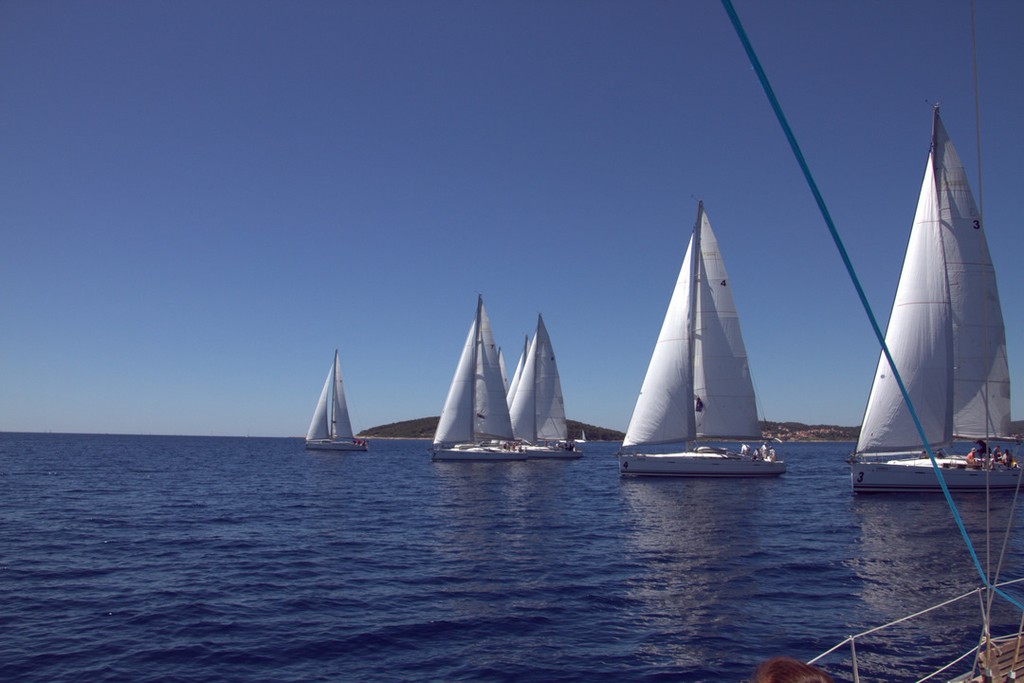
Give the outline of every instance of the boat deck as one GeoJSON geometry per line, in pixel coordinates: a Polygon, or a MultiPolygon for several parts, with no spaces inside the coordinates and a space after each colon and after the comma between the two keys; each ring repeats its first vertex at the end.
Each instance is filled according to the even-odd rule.
{"type": "Polygon", "coordinates": [[[979,656],[979,668],[981,673],[975,677],[954,679],[959,682],[966,683],[999,683],[1016,680],[1024,675],[1024,637],[1019,634],[992,639],[989,647],[983,649],[979,656]]]}

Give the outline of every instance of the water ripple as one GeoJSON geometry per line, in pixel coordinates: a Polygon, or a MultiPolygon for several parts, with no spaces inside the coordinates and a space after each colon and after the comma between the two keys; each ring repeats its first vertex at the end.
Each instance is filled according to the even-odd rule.
{"type": "MultiPolygon", "coordinates": [[[[783,653],[807,659],[864,626],[875,625],[959,592],[947,577],[969,573],[966,554],[950,531],[947,514],[937,499],[864,499],[851,497],[842,463],[848,445],[787,444],[790,473],[774,481],[620,480],[611,445],[589,444],[585,458],[570,463],[431,464],[423,441],[378,442],[364,455],[306,453],[300,440],[0,434],[0,657],[0,679],[24,681],[590,681],[740,681],[763,657],[783,653]]],[[[864,653],[860,671],[888,681],[915,680],[916,667],[940,660],[949,642],[971,644],[973,615],[959,607],[952,626],[941,620],[903,629],[864,653]]],[[[984,512],[977,500],[964,502],[972,533],[980,534],[984,512]]],[[[841,657],[834,665],[838,678],[849,672],[841,657]]],[[[1019,567],[1022,549],[1015,543],[1012,557],[1019,567]]]]}

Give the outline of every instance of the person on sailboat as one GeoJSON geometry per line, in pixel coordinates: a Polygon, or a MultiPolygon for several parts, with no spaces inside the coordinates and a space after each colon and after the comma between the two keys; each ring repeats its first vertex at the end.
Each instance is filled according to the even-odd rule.
{"type": "Polygon", "coordinates": [[[741,455],[745,456],[749,455],[750,450],[748,445],[744,443],[741,447],[740,452],[741,455]]]}

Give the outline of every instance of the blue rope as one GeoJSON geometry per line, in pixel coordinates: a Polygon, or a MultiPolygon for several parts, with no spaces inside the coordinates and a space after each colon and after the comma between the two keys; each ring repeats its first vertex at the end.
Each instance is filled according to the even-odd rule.
{"type": "Polygon", "coordinates": [[[922,426],[875,317],[826,205],[763,68],[730,0],[722,0],[722,4],[734,27],[788,141],[818,206],[866,313],[906,404],[936,474],[938,481],[978,573],[985,586],[1000,595],[1023,611],[1024,606],[990,582],[977,556],[925,434],[922,426]]]}

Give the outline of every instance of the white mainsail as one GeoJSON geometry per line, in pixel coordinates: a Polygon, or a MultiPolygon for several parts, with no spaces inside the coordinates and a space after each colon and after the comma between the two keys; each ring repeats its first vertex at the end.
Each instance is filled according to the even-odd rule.
{"type": "MultiPolygon", "coordinates": [[[[936,107],[933,117],[932,143],[910,239],[885,339],[922,425],[930,447],[947,447],[955,437],[976,439],[1009,434],[1009,379],[1004,329],[994,271],[984,234],[984,229],[959,158],[943,126],[936,107]]],[[[920,450],[921,440],[884,354],[880,356],[857,447],[857,453],[881,453],[920,450]]]]}
{"type": "Polygon", "coordinates": [[[478,297],[477,311],[465,343],[439,422],[434,441],[435,446],[454,443],[468,443],[483,439],[512,439],[512,430],[498,360],[498,353],[482,298],[478,297]]]}
{"type": "Polygon", "coordinates": [[[320,440],[330,438],[329,420],[327,415],[328,407],[328,398],[330,389],[332,382],[333,364],[325,382],[317,404],[306,436],[306,440],[320,440]]]}
{"type": "Polygon", "coordinates": [[[542,318],[538,314],[537,330],[524,358],[526,358],[510,410],[514,437],[533,443],[543,440],[552,441],[566,440],[567,434],[563,397],[552,344],[542,318]]]}
{"type": "Polygon", "coordinates": [[[692,317],[690,313],[692,306],[693,274],[695,245],[700,238],[696,229],[691,237],[675,287],[623,443],[623,447],[672,443],[696,438],[696,425],[693,402],[692,317]]]}
{"type": "Polygon", "coordinates": [[[756,403],[738,320],[722,258],[703,205],[699,203],[697,220],[646,376],[622,446],[653,445],[692,441],[698,438],[760,438],[760,429],[756,412],[756,403]]]}

